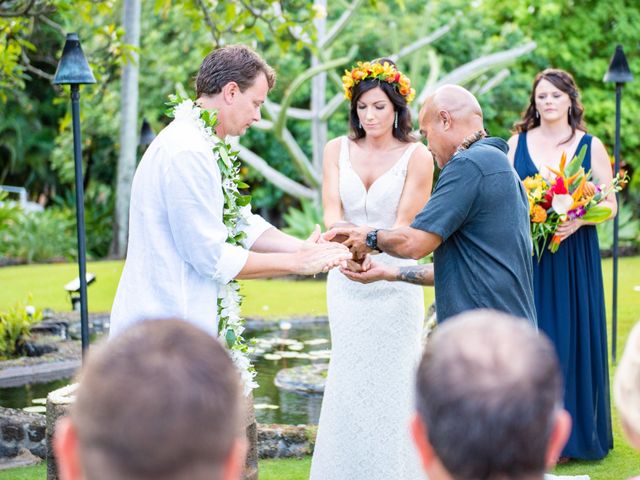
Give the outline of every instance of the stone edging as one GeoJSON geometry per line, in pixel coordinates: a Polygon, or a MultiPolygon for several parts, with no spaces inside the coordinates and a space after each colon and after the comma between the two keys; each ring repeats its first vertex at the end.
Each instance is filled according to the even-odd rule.
{"type": "MultiPolygon", "coordinates": [[[[44,414],[31,413],[20,410],[0,407],[0,460],[15,458],[24,449],[28,450],[34,455],[43,459],[47,458],[46,443],[46,418],[44,414]]],[[[312,454],[315,443],[317,427],[304,425],[258,424],[258,458],[297,458],[312,454]]],[[[76,385],[71,385],[57,391],[58,401],[69,404],[69,394],[75,390],[76,385]]]]}

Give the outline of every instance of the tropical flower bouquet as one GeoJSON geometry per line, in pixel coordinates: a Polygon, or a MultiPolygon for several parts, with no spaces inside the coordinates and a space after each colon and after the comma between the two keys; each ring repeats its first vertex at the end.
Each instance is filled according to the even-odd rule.
{"type": "Polygon", "coordinates": [[[606,220],[612,213],[610,208],[599,204],[603,200],[612,192],[618,191],[622,188],[623,178],[616,176],[609,185],[595,185],[591,180],[591,171],[585,172],[582,164],[587,147],[583,146],[579,153],[567,165],[567,156],[563,153],[558,170],[548,168],[556,176],[550,181],[538,174],[525,178],[523,182],[526,190],[530,207],[530,221],[534,252],[539,259],[547,244],[550,251],[554,253],[558,250],[561,240],[556,233],[558,226],[563,222],[576,219],[597,223],[606,220]]]}

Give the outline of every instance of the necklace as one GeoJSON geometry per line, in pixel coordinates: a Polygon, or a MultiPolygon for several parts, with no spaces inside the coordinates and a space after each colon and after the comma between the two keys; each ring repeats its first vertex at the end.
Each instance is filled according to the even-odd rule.
{"type": "MultiPolygon", "coordinates": [[[[171,117],[192,122],[211,148],[216,159],[221,173],[221,185],[224,199],[223,216],[227,234],[226,244],[240,245],[247,235],[239,227],[246,221],[242,208],[249,204],[251,196],[240,194],[239,189],[249,188],[240,178],[240,170],[241,164],[236,151],[233,151],[230,145],[216,136],[214,132],[217,124],[217,112],[203,109],[198,106],[190,99],[177,94],[170,95],[168,105],[172,108],[166,113],[171,117]]],[[[245,397],[258,385],[255,380],[256,372],[249,358],[249,347],[242,335],[244,328],[244,321],[240,314],[242,298],[239,292],[239,283],[235,280],[220,286],[217,301],[218,325],[218,338],[229,349],[231,358],[240,372],[243,382],[245,397]]]]}
{"type": "Polygon", "coordinates": [[[487,134],[485,129],[481,129],[468,136],[464,138],[460,145],[457,148],[454,155],[468,149],[472,145],[478,141],[486,137],[487,134]]]}

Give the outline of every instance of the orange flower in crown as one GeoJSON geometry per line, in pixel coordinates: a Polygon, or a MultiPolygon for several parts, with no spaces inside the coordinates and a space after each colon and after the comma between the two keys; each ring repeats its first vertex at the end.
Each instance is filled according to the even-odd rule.
{"type": "Polygon", "coordinates": [[[342,79],[345,96],[348,100],[352,99],[353,88],[362,81],[368,79],[376,79],[394,85],[400,95],[404,96],[408,104],[415,98],[416,92],[411,86],[410,79],[390,63],[386,61],[382,64],[375,62],[357,62],[356,66],[350,71],[346,69],[342,79]]]}

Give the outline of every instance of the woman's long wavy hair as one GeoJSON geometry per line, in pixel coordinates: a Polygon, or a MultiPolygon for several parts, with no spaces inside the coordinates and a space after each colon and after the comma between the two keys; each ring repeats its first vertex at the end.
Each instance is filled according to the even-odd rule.
{"type": "Polygon", "coordinates": [[[534,79],[530,97],[530,103],[522,115],[522,119],[514,124],[514,129],[515,133],[519,133],[526,132],[540,125],[540,118],[535,105],[535,92],[538,85],[541,80],[546,80],[553,84],[556,88],[569,95],[571,102],[571,107],[568,116],[568,124],[571,126],[572,132],[570,136],[559,144],[564,144],[570,141],[575,135],[576,130],[580,130],[586,132],[586,127],[583,119],[584,109],[580,99],[580,95],[575,82],[571,74],[563,70],[550,68],[539,72],[534,79]]]}
{"type": "MultiPolygon", "coordinates": [[[[395,86],[386,82],[375,79],[367,79],[360,82],[353,87],[350,108],[350,139],[355,141],[364,138],[366,135],[365,129],[361,126],[357,111],[357,104],[360,97],[366,92],[378,87],[385,93],[393,105],[394,109],[398,116],[397,123],[397,127],[392,127],[392,133],[395,138],[403,142],[415,142],[419,139],[412,132],[412,124],[411,113],[407,105],[406,99],[397,90],[395,86]]],[[[373,61],[372,63],[384,64],[386,62],[394,66],[394,62],[386,58],[381,58],[373,61]]]]}

